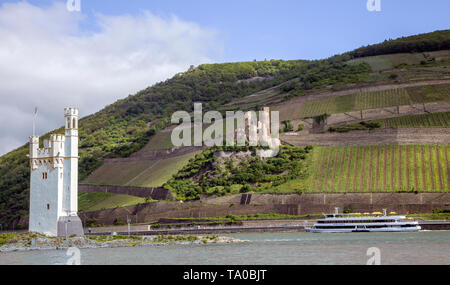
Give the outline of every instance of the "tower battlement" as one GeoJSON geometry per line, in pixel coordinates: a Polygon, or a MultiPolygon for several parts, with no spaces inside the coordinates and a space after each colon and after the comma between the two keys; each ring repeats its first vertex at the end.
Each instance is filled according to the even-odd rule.
{"type": "Polygon", "coordinates": [[[78,116],[79,110],[78,112],[78,108],[65,108],[64,111],[65,116],[78,116]]]}
{"type": "Polygon", "coordinates": [[[30,137],[30,159],[45,159],[57,157],[64,158],[65,156],[65,136],[61,135],[53,134],[50,136],[50,140],[44,140],[44,148],[39,148],[39,137],[33,136],[35,137],[30,137]]]}

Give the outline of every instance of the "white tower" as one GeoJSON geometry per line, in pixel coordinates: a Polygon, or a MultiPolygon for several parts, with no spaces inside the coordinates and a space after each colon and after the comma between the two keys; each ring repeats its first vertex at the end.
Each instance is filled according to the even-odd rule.
{"type": "Polygon", "coordinates": [[[65,150],[66,158],[64,162],[65,175],[64,180],[64,204],[63,208],[67,216],[76,216],[78,209],[78,109],[74,108],[65,108],[65,118],[66,122],[65,129],[65,136],[66,140],[65,145],[65,150]]]}
{"type": "Polygon", "coordinates": [[[65,108],[66,126],[66,135],[50,135],[50,141],[44,140],[44,148],[39,148],[39,137],[35,136],[30,137],[30,151],[29,155],[31,168],[30,181],[30,205],[29,232],[36,232],[52,236],[60,236],[83,235],[83,231],[81,221],[77,215],[78,175],[78,110],[71,108],[65,108]]]}

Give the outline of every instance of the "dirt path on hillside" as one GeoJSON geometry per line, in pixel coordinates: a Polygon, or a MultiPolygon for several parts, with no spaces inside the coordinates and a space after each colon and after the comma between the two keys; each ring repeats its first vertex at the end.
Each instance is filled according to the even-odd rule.
{"type": "Polygon", "coordinates": [[[428,129],[424,128],[412,129],[407,129],[380,129],[369,131],[354,131],[346,133],[334,133],[312,134],[303,133],[295,135],[283,134],[280,135],[280,139],[287,144],[298,146],[314,145],[327,146],[342,146],[365,145],[430,145],[434,144],[439,145],[448,145],[450,142],[450,128],[432,128],[428,129]]]}

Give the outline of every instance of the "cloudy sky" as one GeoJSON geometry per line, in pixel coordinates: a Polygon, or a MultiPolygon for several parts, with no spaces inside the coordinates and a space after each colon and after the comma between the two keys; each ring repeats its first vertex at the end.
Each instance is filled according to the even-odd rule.
{"type": "Polygon", "coordinates": [[[450,0],[425,1],[418,0],[406,1],[381,0],[381,12],[369,12],[366,7],[366,0],[337,1],[333,0],[280,0],[276,1],[256,0],[232,0],[222,1],[200,0],[131,0],[125,1],[81,0],[81,11],[68,11],[66,0],[0,1],[0,155],[24,144],[32,131],[32,115],[35,105],[39,108],[37,133],[42,134],[63,125],[63,108],[67,106],[78,106],[82,117],[95,112],[107,105],[185,70],[192,64],[197,65],[202,63],[272,59],[314,59],[323,58],[364,45],[380,42],[386,39],[449,28],[450,0]]]}

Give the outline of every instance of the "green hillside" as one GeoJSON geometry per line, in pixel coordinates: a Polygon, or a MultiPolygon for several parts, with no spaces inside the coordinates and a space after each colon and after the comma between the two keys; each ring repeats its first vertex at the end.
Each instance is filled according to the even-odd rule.
{"type": "MultiPolygon", "coordinates": [[[[295,60],[290,61],[274,60],[266,61],[200,65],[194,70],[178,74],[174,77],[107,106],[102,110],[80,120],[80,154],[79,177],[81,182],[85,179],[103,164],[103,159],[127,157],[145,147],[151,139],[155,141],[149,148],[162,149],[168,147],[167,136],[158,132],[168,126],[172,112],[181,110],[192,111],[193,102],[204,102],[204,110],[248,109],[260,107],[271,102],[281,102],[319,93],[323,91],[348,89],[356,86],[375,84],[384,81],[392,83],[420,78],[445,78],[448,74],[448,62],[442,61],[427,62],[419,67],[411,66],[405,71],[396,70],[397,78],[390,73],[375,72],[369,63],[363,61],[349,64],[350,59],[387,54],[449,50],[450,30],[446,30],[387,42],[377,45],[361,48],[349,53],[322,60],[313,61],[295,60]]],[[[28,144],[0,157],[0,224],[7,226],[27,215],[29,185],[28,144]]],[[[412,93],[408,91],[409,98],[414,101],[426,97],[428,101],[440,100],[440,93],[430,99],[428,94],[412,93]]],[[[117,179],[125,180],[132,176],[125,173],[117,179]]],[[[63,128],[51,132],[63,133],[63,128]]],[[[148,183],[143,177],[142,184],[148,183]]],[[[49,137],[47,133],[43,138],[49,137]]]]}
{"type": "Polygon", "coordinates": [[[430,33],[416,35],[407,37],[403,37],[393,40],[386,40],[385,42],[377,44],[359,48],[351,52],[345,54],[352,58],[356,58],[380,55],[400,53],[416,53],[440,50],[446,50],[450,49],[450,30],[443,30],[441,31],[437,31],[430,33]]]}

